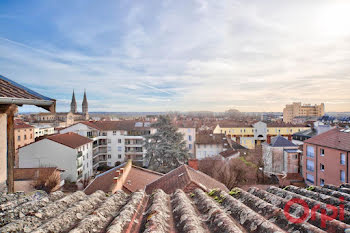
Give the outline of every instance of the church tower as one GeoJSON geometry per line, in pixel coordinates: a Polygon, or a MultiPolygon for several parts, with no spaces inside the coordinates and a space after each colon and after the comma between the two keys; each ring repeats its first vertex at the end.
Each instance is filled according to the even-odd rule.
{"type": "Polygon", "coordinates": [[[86,91],[84,89],[84,95],[82,105],[82,112],[83,116],[85,119],[86,120],[90,119],[89,118],[88,109],[88,104],[86,95],[86,91]]]}
{"type": "Polygon", "coordinates": [[[75,113],[73,114],[77,113],[77,103],[76,102],[74,90],[73,91],[73,92],[71,104],[71,108],[70,112],[75,113]]]}

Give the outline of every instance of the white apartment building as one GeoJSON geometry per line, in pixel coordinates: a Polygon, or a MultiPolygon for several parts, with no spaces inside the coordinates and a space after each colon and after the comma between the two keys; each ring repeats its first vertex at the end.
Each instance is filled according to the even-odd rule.
{"type": "Polygon", "coordinates": [[[225,151],[231,147],[228,141],[228,140],[224,134],[223,134],[222,134],[200,133],[202,134],[197,134],[195,145],[195,151],[196,159],[203,159],[207,157],[209,157],[218,156],[221,152],[225,151]]]}
{"type": "Polygon", "coordinates": [[[182,133],[184,136],[184,141],[186,142],[186,146],[191,154],[194,155],[195,155],[195,146],[194,144],[196,140],[196,128],[188,127],[190,128],[180,127],[178,128],[178,132],[182,133]]]}
{"type": "Polygon", "coordinates": [[[55,133],[54,127],[49,125],[31,125],[35,127],[34,130],[34,138],[41,137],[41,136],[50,135],[55,133]]]}
{"type": "Polygon", "coordinates": [[[154,133],[155,129],[150,129],[150,122],[139,122],[131,120],[127,120],[123,121],[90,121],[80,122],[61,130],[60,133],[74,132],[82,136],[91,138],[93,141],[93,168],[96,169],[103,164],[112,167],[129,159],[133,159],[134,162],[139,162],[142,166],[145,150],[143,147],[144,141],[144,136],[154,133]]]}
{"type": "Polygon", "coordinates": [[[62,179],[67,179],[73,182],[75,182],[87,179],[93,175],[92,153],[93,141],[90,139],[71,132],[66,134],[53,135],[39,141],[27,145],[19,149],[19,167],[22,168],[55,167],[64,170],[63,174],[61,175],[62,179]]]}

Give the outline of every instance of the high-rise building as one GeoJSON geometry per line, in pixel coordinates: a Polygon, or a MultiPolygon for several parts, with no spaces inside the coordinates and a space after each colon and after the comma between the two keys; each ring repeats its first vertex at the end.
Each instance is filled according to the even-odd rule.
{"type": "Polygon", "coordinates": [[[291,123],[294,117],[320,117],[324,115],[325,111],[324,103],[318,104],[320,105],[314,104],[316,105],[304,104],[303,106],[301,102],[295,102],[292,104],[288,104],[283,110],[283,121],[286,123],[291,123]]]}

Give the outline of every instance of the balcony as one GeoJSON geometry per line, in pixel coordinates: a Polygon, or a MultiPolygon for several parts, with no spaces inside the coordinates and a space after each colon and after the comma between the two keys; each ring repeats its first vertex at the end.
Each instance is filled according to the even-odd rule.
{"type": "Polygon", "coordinates": [[[93,157],[97,156],[101,154],[106,154],[107,153],[107,149],[105,148],[99,148],[93,151],[93,157]]]}
{"type": "Polygon", "coordinates": [[[83,164],[79,162],[77,164],[77,169],[78,169],[82,168],[83,164]]]}
{"type": "Polygon", "coordinates": [[[83,153],[82,155],[82,151],[79,151],[77,155],[77,159],[78,158],[82,157],[83,153]]]}

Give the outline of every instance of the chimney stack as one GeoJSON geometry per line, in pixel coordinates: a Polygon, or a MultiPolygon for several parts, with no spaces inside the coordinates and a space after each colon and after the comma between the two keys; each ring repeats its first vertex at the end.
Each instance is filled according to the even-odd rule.
{"type": "Polygon", "coordinates": [[[271,144],[271,136],[269,134],[267,137],[267,143],[270,144],[271,144]]]}
{"type": "Polygon", "coordinates": [[[188,165],[192,168],[196,170],[198,170],[198,160],[196,159],[189,159],[188,161],[188,165]]]}

